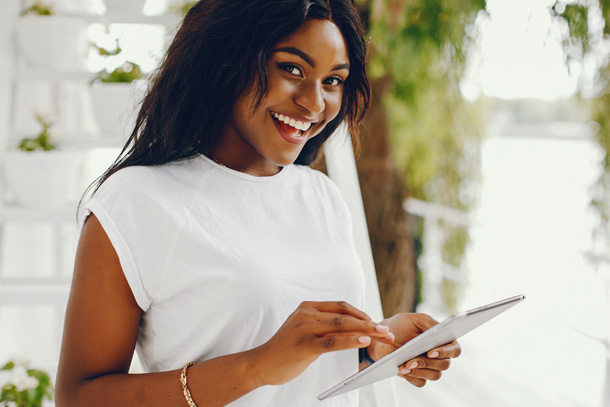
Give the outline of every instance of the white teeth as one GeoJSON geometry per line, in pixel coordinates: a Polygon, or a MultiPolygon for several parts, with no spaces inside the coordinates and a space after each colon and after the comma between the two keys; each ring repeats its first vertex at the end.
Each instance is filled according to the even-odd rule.
{"type": "Polygon", "coordinates": [[[274,112],[273,115],[275,118],[284,123],[290,125],[290,126],[302,131],[306,131],[311,127],[311,123],[309,122],[305,122],[299,121],[289,117],[274,112]]]}

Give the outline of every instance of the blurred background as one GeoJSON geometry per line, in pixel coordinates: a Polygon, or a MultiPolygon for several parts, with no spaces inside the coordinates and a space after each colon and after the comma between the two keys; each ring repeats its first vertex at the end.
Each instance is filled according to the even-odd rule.
{"type": "MultiPolygon", "coordinates": [[[[399,394],[405,405],[440,406],[610,406],[610,156],[610,84],[610,0],[369,0],[357,0],[370,40],[369,73],[373,84],[374,102],[361,130],[362,146],[357,165],[384,313],[418,310],[440,319],[458,311],[517,294],[526,294],[527,301],[460,340],[465,351],[440,382],[418,389],[400,385],[399,394]]],[[[78,232],[75,208],[86,186],[116,157],[130,130],[148,75],[156,68],[189,2],[169,0],[51,0],[41,1],[3,0],[0,4],[0,264],[0,367],[9,361],[25,361],[54,375],[78,232]]]]}

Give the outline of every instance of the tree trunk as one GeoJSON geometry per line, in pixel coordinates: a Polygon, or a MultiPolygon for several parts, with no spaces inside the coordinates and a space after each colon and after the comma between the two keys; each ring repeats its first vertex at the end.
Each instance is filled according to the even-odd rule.
{"type": "Polygon", "coordinates": [[[361,137],[362,149],[357,161],[357,165],[368,227],[381,297],[384,315],[390,316],[398,312],[413,311],[416,293],[416,278],[413,237],[407,215],[402,205],[404,197],[402,185],[392,154],[389,137],[388,119],[382,103],[383,93],[387,87],[388,79],[372,82],[373,95],[372,104],[367,117],[361,127],[361,137]]]}

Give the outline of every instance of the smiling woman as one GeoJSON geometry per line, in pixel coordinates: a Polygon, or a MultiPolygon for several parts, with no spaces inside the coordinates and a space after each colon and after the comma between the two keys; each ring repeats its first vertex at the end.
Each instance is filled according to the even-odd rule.
{"type": "MultiPolygon", "coordinates": [[[[56,406],[139,406],[319,406],[316,396],[329,386],[381,357],[436,323],[431,317],[418,314],[403,314],[375,323],[361,310],[365,290],[362,268],[352,239],[350,214],[335,185],[324,175],[308,167],[329,135],[344,121],[355,132],[368,107],[370,90],[365,70],[366,49],[361,22],[352,0],[202,0],[189,11],[149,89],[129,140],[120,156],[92,187],[94,193],[83,202],[81,239],[78,247],[57,379],[56,406]],[[138,352],[146,374],[128,374],[134,350],[138,352]]],[[[400,375],[417,387],[438,378],[460,352],[458,343],[447,344],[406,363],[400,375]]],[[[324,402],[329,407],[357,406],[359,394],[351,392],[324,402]]]]}

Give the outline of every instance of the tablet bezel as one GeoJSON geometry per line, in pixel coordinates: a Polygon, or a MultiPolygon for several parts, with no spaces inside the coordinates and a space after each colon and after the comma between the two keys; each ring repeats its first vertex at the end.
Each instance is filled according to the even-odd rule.
{"type": "Polygon", "coordinates": [[[380,359],[366,368],[347,378],[319,395],[318,399],[323,400],[373,383],[398,374],[398,368],[407,361],[432,349],[455,340],[522,301],[526,296],[518,295],[455,314],[409,341],[394,351],[380,359]]]}

